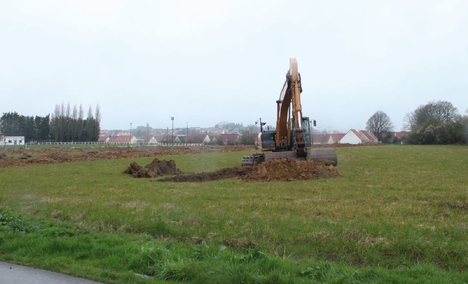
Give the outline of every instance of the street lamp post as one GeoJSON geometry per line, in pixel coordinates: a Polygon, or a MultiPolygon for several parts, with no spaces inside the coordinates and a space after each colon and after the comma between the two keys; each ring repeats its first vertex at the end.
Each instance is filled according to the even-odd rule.
{"type": "Polygon", "coordinates": [[[266,123],[267,122],[262,122],[261,118],[258,118],[260,119],[256,121],[255,124],[256,126],[259,121],[260,123],[260,132],[263,132],[263,127],[266,123]]]}
{"type": "Polygon", "coordinates": [[[174,145],[174,117],[171,117],[172,125],[172,145],[174,145]]]}

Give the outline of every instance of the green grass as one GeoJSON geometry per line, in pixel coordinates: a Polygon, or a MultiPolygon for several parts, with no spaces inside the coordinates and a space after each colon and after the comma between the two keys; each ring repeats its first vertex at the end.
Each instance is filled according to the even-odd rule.
{"type": "MultiPolygon", "coordinates": [[[[0,259],[34,265],[114,283],[143,282],[151,283],[161,280],[226,283],[298,283],[312,281],[338,283],[392,282],[397,283],[468,283],[468,210],[468,148],[461,146],[377,146],[337,148],[341,177],[328,180],[248,183],[233,179],[202,183],[161,183],[143,179],[135,179],[121,173],[133,160],[144,166],[154,158],[121,159],[9,168],[0,170],[0,204],[3,214],[12,215],[18,224],[0,226],[0,259]],[[133,273],[151,275],[144,278],[133,273]],[[84,273],[89,267],[94,273],[84,273]],[[32,244],[42,244],[38,249],[32,244]]],[[[183,172],[212,171],[223,167],[239,165],[245,151],[159,157],[174,160],[183,172]]]]}

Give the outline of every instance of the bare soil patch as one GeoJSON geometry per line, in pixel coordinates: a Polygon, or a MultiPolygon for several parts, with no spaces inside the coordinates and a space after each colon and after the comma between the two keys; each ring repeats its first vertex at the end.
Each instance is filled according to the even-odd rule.
{"type": "Polygon", "coordinates": [[[254,146],[177,146],[131,147],[105,147],[97,148],[61,148],[55,147],[23,149],[4,149],[0,150],[0,168],[18,166],[22,166],[32,164],[49,164],[69,162],[88,161],[107,159],[118,159],[140,157],[153,157],[163,155],[171,155],[192,154],[216,152],[230,152],[250,150],[254,151],[254,146]]]}
{"type": "MultiPolygon", "coordinates": [[[[287,158],[280,158],[252,167],[235,167],[225,168],[212,172],[205,172],[185,175],[178,169],[173,161],[161,161],[156,159],[150,164],[144,167],[132,163],[126,171],[133,176],[140,177],[160,178],[159,181],[186,182],[201,182],[233,178],[248,181],[304,180],[336,177],[340,175],[337,169],[319,162],[311,160],[306,161],[287,158]],[[170,177],[161,178],[162,175],[170,175],[170,177]]],[[[117,159],[139,157],[154,157],[162,155],[174,155],[216,152],[229,152],[255,150],[254,146],[176,146],[172,147],[164,146],[154,147],[113,147],[91,148],[59,148],[55,147],[26,149],[5,149],[0,151],[0,168],[5,167],[22,166],[32,164],[48,164],[106,159],[117,159]]]]}
{"type": "Polygon", "coordinates": [[[332,166],[326,166],[324,163],[312,160],[301,160],[289,158],[279,158],[261,164],[257,166],[235,167],[225,168],[212,172],[205,172],[193,174],[181,175],[159,179],[156,181],[185,182],[204,182],[224,179],[235,178],[246,181],[281,181],[308,180],[339,177],[340,175],[339,171],[332,166]]]}

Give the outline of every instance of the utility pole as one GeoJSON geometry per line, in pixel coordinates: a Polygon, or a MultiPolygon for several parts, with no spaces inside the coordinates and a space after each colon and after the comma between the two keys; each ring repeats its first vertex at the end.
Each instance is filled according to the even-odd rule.
{"type": "Polygon", "coordinates": [[[187,132],[186,135],[186,144],[188,144],[188,134],[189,136],[188,131],[188,122],[185,124],[187,124],[186,131],[187,132]]]}
{"type": "Polygon", "coordinates": [[[172,145],[174,145],[174,117],[171,117],[172,125],[172,145]]]}

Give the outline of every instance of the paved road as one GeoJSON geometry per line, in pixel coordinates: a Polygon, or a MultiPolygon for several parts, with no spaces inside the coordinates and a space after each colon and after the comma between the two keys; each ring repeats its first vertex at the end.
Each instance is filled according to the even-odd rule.
{"type": "Polygon", "coordinates": [[[0,262],[0,284],[64,284],[62,283],[71,284],[99,284],[100,282],[93,281],[53,272],[41,269],[2,262],[0,262]]]}

